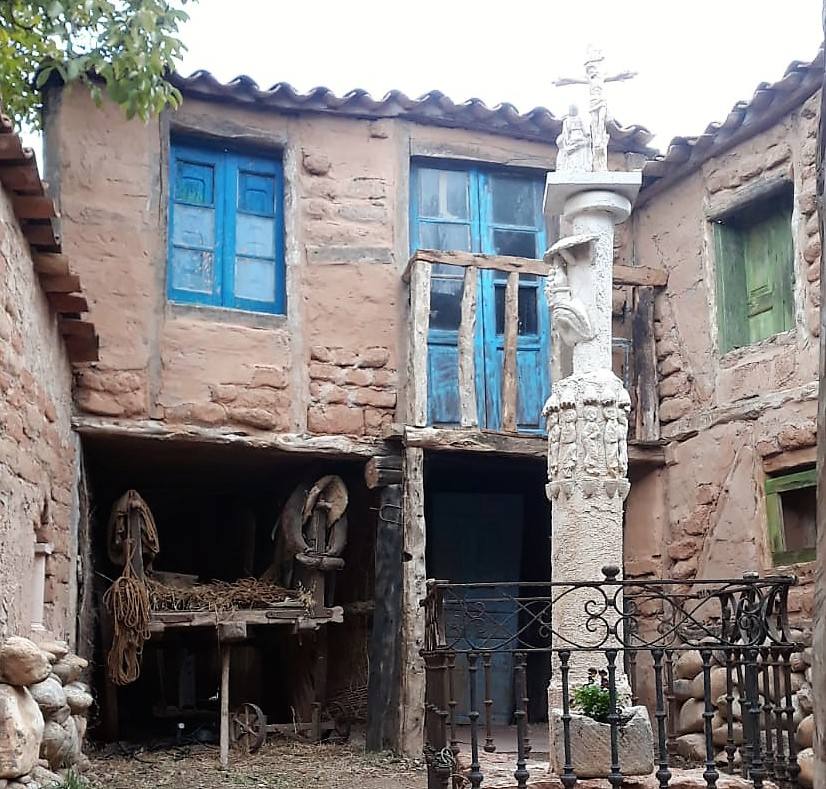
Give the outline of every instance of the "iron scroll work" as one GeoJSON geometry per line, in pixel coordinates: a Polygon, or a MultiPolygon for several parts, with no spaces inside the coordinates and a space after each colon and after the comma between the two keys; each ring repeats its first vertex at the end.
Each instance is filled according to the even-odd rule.
{"type": "Polygon", "coordinates": [[[493,667],[506,659],[512,667],[512,708],[504,712],[516,726],[517,749],[514,776],[517,787],[528,787],[529,759],[527,668],[535,653],[546,653],[560,688],[564,759],[559,759],[559,778],[565,789],[573,789],[579,780],[572,760],[570,735],[575,674],[587,663],[592,675],[598,672],[609,693],[610,765],[606,777],[613,788],[623,783],[621,742],[623,681],[631,704],[646,703],[652,713],[654,774],[661,789],[668,789],[674,766],[701,766],[708,789],[715,789],[721,771],[739,775],[759,789],[768,778],[784,789],[796,789],[800,770],[796,755],[791,656],[801,648],[791,638],[788,622],[788,592],[797,580],[794,576],[759,577],[751,572],[738,579],[685,582],[666,580],[620,580],[617,567],[605,567],[603,580],[571,583],[455,583],[432,580],[427,584],[423,657],[426,671],[425,748],[429,789],[454,789],[461,786],[479,787],[485,778],[479,751],[495,752],[493,667]],[[675,682],[675,666],[681,655],[693,650],[699,654],[702,719],[703,751],[688,760],[678,755],[680,693],[675,682]],[[576,611],[576,640],[554,624],[554,610],[576,611]],[[464,754],[460,747],[462,723],[469,729],[470,753],[464,754]],[[459,699],[467,709],[460,722],[459,699]]]}

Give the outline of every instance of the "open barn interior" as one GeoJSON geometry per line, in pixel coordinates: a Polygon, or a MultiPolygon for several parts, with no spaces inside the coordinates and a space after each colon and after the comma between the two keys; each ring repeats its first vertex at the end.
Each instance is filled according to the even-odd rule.
{"type": "MultiPolygon", "coordinates": [[[[214,616],[214,626],[189,627],[186,620],[192,605],[184,591],[196,583],[220,591],[217,581],[236,586],[248,579],[268,579],[284,587],[283,567],[290,566],[276,528],[297,488],[334,475],[346,489],[346,544],[340,554],[344,565],[324,572],[324,611],[342,608],[343,622],[313,626],[310,616],[293,621],[270,620],[272,601],[267,595],[232,606],[261,609],[261,616],[250,623],[244,638],[232,643],[229,703],[231,711],[248,702],[261,709],[270,723],[292,724],[324,711],[314,703],[348,705],[345,717],[358,719],[366,693],[368,640],[372,615],[375,497],[363,484],[363,461],[237,446],[119,438],[83,441],[89,504],[89,539],[94,575],[94,610],[101,612],[98,624],[83,623],[96,642],[98,678],[102,693],[100,739],[139,739],[178,736],[215,736],[219,700],[220,652],[217,624],[228,604],[224,598],[198,600],[199,617],[214,616]],[[110,513],[128,490],[136,491],[151,511],[157,530],[158,552],[145,568],[147,577],[184,592],[169,592],[163,602],[167,625],[158,625],[153,612],[152,637],[144,644],[138,679],[120,686],[113,685],[106,663],[107,619],[104,595],[122,569],[110,559],[110,513]]],[[[300,567],[286,587],[289,597],[302,600],[313,592],[302,585],[300,567]]],[[[159,604],[150,584],[153,609],[159,604]]],[[[250,581],[253,599],[260,588],[250,581]]]]}

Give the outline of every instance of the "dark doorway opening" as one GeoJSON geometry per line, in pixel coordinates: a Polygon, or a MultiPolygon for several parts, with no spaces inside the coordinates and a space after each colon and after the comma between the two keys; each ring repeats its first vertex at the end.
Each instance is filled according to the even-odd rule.
{"type": "MultiPolygon", "coordinates": [[[[546,471],[543,459],[481,456],[467,453],[428,453],[425,459],[425,509],[427,527],[426,558],[428,576],[456,583],[521,582],[550,582],[550,507],[544,493],[546,471]]],[[[513,670],[511,654],[503,652],[493,658],[492,684],[494,724],[510,725],[516,702],[512,685],[513,670]]],[[[528,688],[528,717],[530,722],[547,721],[547,689],[550,676],[550,659],[545,653],[528,654],[527,678],[528,688]]],[[[513,627],[524,627],[523,616],[514,604],[497,600],[496,618],[500,621],[513,620],[513,627]]],[[[467,711],[460,695],[457,712],[460,722],[467,711]]]]}

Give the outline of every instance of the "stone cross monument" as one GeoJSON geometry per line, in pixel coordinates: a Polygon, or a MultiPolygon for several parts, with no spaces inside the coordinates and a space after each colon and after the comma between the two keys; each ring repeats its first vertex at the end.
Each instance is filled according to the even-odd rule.
{"type": "MultiPolygon", "coordinates": [[[[547,217],[560,216],[564,236],[544,254],[551,268],[546,288],[553,321],[553,369],[563,373],[553,384],[552,393],[544,407],[548,430],[548,496],[552,504],[552,581],[563,582],[603,579],[602,567],[623,565],[623,502],[629,490],[627,440],[630,398],[622,382],[612,371],[612,274],[615,225],[627,219],[641,184],[641,172],[609,171],[607,162],[608,134],[606,127],[607,111],[603,88],[605,81],[630,78],[628,73],[603,79],[600,69],[601,55],[590,50],[585,65],[588,80],[560,80],[556,84],[588,84],[590,93],[590,122],[587,126],[573,107],[566,118],[557,142],[559,153],[556,171],[547,176],[544,210],[547,217]]],[[[588,630],[586,603],[594,591],[583,590],[557,601],[552,608],[553,648],[600,642],[601,634],[588,630]]],[[[604,668],[605,658],[601,653],[573,653],[570,669],[570,688],[586,682],[588,668],[604,668]]],[[[552,765],[554,761],[554,714],[561,706],[561,688],[558,667],[554,665],[549,697],[551,711],[552,765]]]]}

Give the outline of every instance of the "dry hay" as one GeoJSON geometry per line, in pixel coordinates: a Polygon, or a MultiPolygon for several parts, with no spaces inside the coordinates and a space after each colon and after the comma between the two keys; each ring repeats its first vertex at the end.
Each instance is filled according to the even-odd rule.
{"type": "Polygon", "coordinates": [[[146,582],[149,593],[151,611],[156,612],[185,611],[190,612],[221,612],[267,608],[289,600],[299,603],[309,610],[312,606],[312,596],[304,590],[291,590],[254,578],[244,578],[234,582],[217,581],[184,587],[168,585],[147,576],[146,582]]]}

